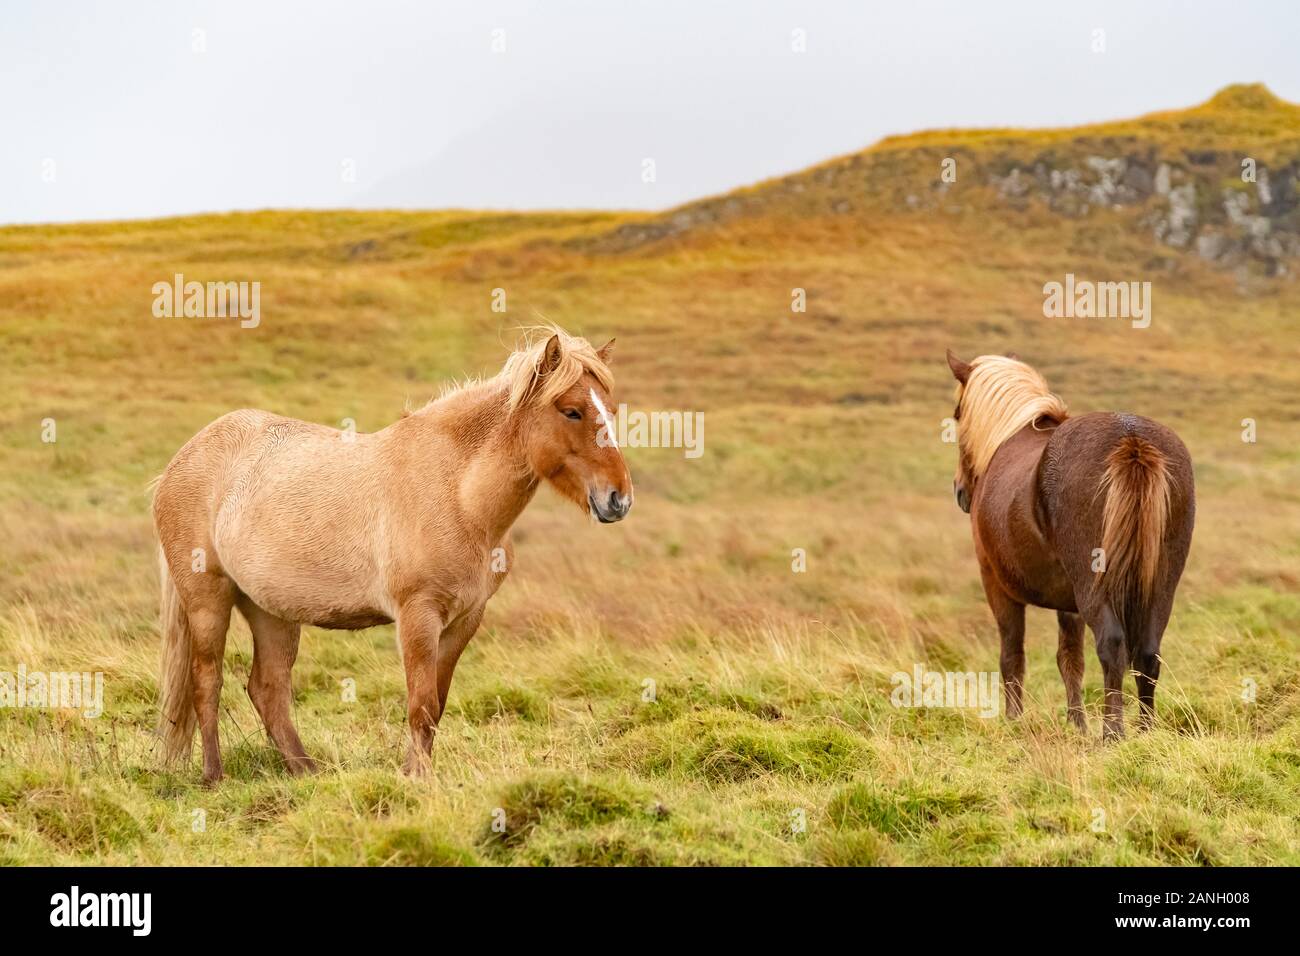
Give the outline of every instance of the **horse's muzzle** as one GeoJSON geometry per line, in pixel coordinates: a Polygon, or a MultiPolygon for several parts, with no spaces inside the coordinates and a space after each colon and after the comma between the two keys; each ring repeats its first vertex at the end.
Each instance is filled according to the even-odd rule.
{"type": "Polygon", "coordinates": [[[621,520],[629,513],[632,503],[632,494],[621,495],[616,491],[611,491],[606,498],[593,492],[589,494],[589,505],[591,513],[602,523],[613,523],[621,520]]]}

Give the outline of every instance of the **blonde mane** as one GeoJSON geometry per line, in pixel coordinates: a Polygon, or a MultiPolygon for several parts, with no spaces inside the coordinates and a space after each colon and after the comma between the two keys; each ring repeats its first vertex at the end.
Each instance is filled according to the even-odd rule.
{"type": "Polygon", "coordinates": [[[436,396],[417,412],[405,411],[402,415],[419,414],[446,400],[473,389],[487,387],[505,390],[507,411],[512,413],[527,404],[542,405],[551,403],[576,383],[584,372],[590,372],[606,392],[612,394],[614,386],[614,374],[586,339],[566,333],[556,325],[523,328],[523,345],[509,355],[501,371],[490,378],[473,377],[443,384],[436,396]],[[547,343],[552,335],[559,336],[560,354],[558,364],[544,379],[542,386],[538,388],[538,381],[542,378],[540,367],[547,343]]]}
{"type": "Polygon", "coordinates": [[[591,373],[606,392],[613,394],[614,378],[610,368],[586,339],[570,335],[556,326],[541,326],[524,330],[525,344],[508,357],[499,376],[508,386],[507,410],[512,413],[527,404],[543,406],[553,403],[587,372],[591,373]],[[543,376],[541,366],[547,344],[553,335],[559,338],[560,351],[557,365],[543,376]]]}
{"type": "Polygon", "coordinates": [[[973,359],[966,383],[958,386],[957,395],[959,410],[958,443],[976,478],[983,474],[998,448],[1019,430],[1045,415],[1062,422],[1067,416],[1067,407],[1064,401],[1050,391],[1044,378],[1033,368],[1021,361],[1003,356],[987,355],[973,359]]]}

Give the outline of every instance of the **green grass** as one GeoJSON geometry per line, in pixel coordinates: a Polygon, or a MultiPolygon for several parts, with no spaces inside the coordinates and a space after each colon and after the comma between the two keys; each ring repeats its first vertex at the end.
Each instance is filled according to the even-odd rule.
{"type": "MultiPolygon", "coordinates": [[[[0,560],[0,670],[98,670],[106,673],[106,714],[93,720],[58,711],[0,708],[0,863],[497,865],[640,864],[1255,864],[1300,862],[1300,415],[1300,291],[1287,277],[1248,288],[1194,257],[1158,249],[1119,212],[1066,220],[1041,210],[834,216],[773,201],[771,208],[643,248],[611,252],[609,233],[637,217],[593,214],[277,212],[0,231],[0,560]],[[618,399],[635,408],[704,411],[706,454],[690,462],[676,449],[628,449],[638,503],[627,523],[597,528],[544,492],[518,523],[516,567],[460,663],[427,781],[403,778],[404,682],[390,627],[349,634],[307,629],[295,674],[295,720],[322,773],[289,779],[245,696],[252,646],[242,621],[230,632],[221,728],[228,779],[215,791],[199,786],[197,765],[163,771],[154,748],[157,583],[145,485],[196,430],[228,409],[253,405],[311,420],[377,430],[454,378],[495,371],[520,326],[544,317],[596,339],[617,334],[618,399]],[[950,501],[953,449],[939,438],[953,399],[944,348],[967,355],[1014,350],[1041,369],[1074,410],[1129,409],[1167,422],[1187,441],[1197,467],[1199,525],[1166,642],[1156,730],[1102,747],[1098,664],[1088,650],[1086,738],[1067,727],[1050,612],[1029,612],[1027,714],[1019,721],[890,706],[891,674],[926,668],[995,671],[997,637],[983,601],[966,521],[950,501]],[[1155,323],[1140,333],[1118,323],[1042,319],[1042,284],[1067,272],[1154,280],[1155,323]],[[178,271],[198,280],[247,278],[263,282],[261,327],[150,317],[150,286],[178,271]],[[790,313],[791,288],[808,290],[808,313],[790,313]],[[1243,417],[1258,420],[1258,444],[1240,442],[1243,417]],[[58,442],[40,441],[43,418],[57,420],[58,442]],[[489,308],[496,287],[510,296],[505,316],[489,308]],[[807,551],[808,572],[791,572],[793,548],[807,551]]],[[[1182,117],[1153,118],[1144,135],[1199,143],[1203,124],[1241,104],[1231,97],[1182,117]]],[[[944,145],[937,132],[912,145],[923,151],[944,145]]]]}

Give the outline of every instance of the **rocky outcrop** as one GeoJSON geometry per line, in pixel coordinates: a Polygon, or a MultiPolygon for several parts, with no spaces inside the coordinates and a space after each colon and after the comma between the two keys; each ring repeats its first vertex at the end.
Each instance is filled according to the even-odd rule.
{"type": "Polygon", "coordinates": [[[1199,108],[1130,123],[1080,129],[1074,137],[1017,133],[956,137],[952,148],[944,148],[942,133],[894,140],[798,174],[624,225],[598,238],[574,240],[593,252],[620,253],[746,217],[770,214],[871,217],[883,210],[900,209],[919,215],[943,215],[974,207],[982,215],[1014,215],[1036,206],[1073,220],[1111,213],[1132,217],[1133,225],[1169,254],[1189,255],[1217,264],[1277,275],[1293,271],[1291,261],[1300,257],[1300,108],[1279,100],[1261,86],[1230,87],[1199,108]]]}
{"type": "Polygon", "coordinates": [[[1300,256],[1300,224],[1295,193],[1300,158],[1276,171],[1257,163],[1243,179],[1242,156],[1208,150],[1192,152],[1174,160],[1153,156],[1114,156],[1088,155],[1072,165],[1061,165],[1055,157],[1039,158],[1022,166],[1014,165],[1004,174],[990,174],[987,182],[999,200],[1021,208],[1035,199],[1061,215],[1081,217],[1102,209],[1122,210],[1139,206],[1139,223],[1160,244],[1181,251],[1192,251],[1209,261],[1239,264],[1245,257],[1259,260],[1270,275],[1287,271],[1286,259],[1300,256]]]}

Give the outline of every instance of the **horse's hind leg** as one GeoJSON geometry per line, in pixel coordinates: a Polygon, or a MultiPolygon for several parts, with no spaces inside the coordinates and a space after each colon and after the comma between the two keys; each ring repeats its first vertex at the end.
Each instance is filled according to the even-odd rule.
{"type": "Polygon", "coordinates": [[[218,727],[225,644],[234,597],[234,587],[230,580],[215,570],[188,576],[189,593],[185,603],[191,637],[191,669],[193,681],[193,700],[202,742],[203,758],[203,783],[210,785],[217,783],[223,776],[218,727]]]}
{"type": "Polygon", "coordinates": [[[271,615],[241,593],[237,600],[240,611],[248,622],[253,635],[254,651],[252,668],[247,691],[273,743],[282,756],[290,772],[295,774],[313,771],[316,765],[306,752],[291,719],[292,690],[291,673],[299,647],[300,625],[271,615]]]}
{"type": "Polygon", "coordinates": [[[1154,721],[1154,697],[1161,666],[1160,650],[1161,642],[1172,608],[1173,589],[1169,588],[1167,596],[1157,602],[1152,608],[1141,640],[1133,654],[1133,667],[1136,673],[1140,712],[1138,730],[1148,730],[1154,721]]]}
{"type": "Polygon", "coordinates": [[[1082,700],[1082,686],[1085,667],[1084,650],[1084,622],[1080,614],[1058,610],[1057,616],[1059,629],[1057,659],[1058,666],[1066,691],[1068,719],[1080,731],[1086,733],[1087,723],[1082,700]]]}
{"type": "Polygon", "coordinates": [[[1123,680],[1127,671],[1129,654],[1123,628],[1117,617],[1108,605],[1102,605],[1096,617],[1088,622],[1093,629],[1097,653],[1102,666],[1105,691],[1105,712],[1103,728],[1103,740],[1114,740],[1124,737],[1123,718],[1124,703],[1123,696],[1123,680]]]}
{"type": "Polygon", "coordinates": [[[1154,697],[1160,669],[1160,659],[1157,651],[1140,650],[1134,657],[1133,665],[1135,670],[1140,710],[1137,729],[1144,731],[1149,729],[1154,719],[1154,697]]]}

